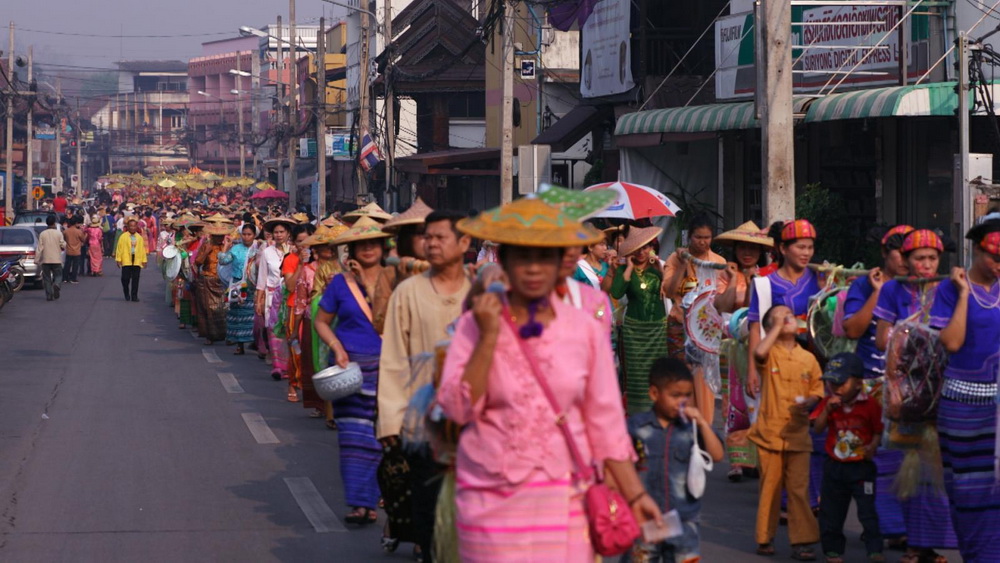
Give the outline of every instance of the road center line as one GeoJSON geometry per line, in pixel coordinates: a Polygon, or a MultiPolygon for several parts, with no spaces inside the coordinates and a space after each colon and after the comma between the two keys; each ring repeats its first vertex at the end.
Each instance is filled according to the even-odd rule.
{"type": "Polygon", "coordinates": [[[340,520],[328,505],[309,477],[296,477],[292,478],[286,477],[285,482],[300,508],[313,526],[317,533],[340,532],[346,532],[346,528],[340,520]]]}
{"type": "Polygon", "coordinates": [[[281,442],[267,424],[260,413],[252,412],[250,413],[242,413],[242,417],[246,425],[258,444],[276,444],[281,442]]]}
{"type": "Polygon", "coordinates": [[[234,375],[231,373],[219,372],[217,376],[225,389],[229,393],[244,393],[244,390],[234,375]]]}
{"type": "Polygon", "coordinates": [[[211,364],[218,364],[223,363],[221,359],[218,356],[215,350],[210,348],[203,348],[202,353],[207,362],[211,364]]]}

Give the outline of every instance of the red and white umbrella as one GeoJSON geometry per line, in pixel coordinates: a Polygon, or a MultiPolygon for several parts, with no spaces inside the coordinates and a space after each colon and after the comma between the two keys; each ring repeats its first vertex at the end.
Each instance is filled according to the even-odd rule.
{"type": "Polygon", "coordinates": [[[639,219],[666,216],[672,217],[682,210],[661,192],[650,187],[619,181],[594,185],[587,188],[583,191],[603,189],[610,189],[615,191],[618,195],[614,203],[604,211],[595,215],[595,217],[626,219],[639,219]]]}

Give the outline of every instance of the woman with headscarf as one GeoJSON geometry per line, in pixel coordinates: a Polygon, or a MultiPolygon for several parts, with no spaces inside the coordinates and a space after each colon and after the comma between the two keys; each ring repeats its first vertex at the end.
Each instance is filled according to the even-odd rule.
{"type": "MultiPolygon", "coordinates": [[[[880,449],[875,459],[879,475],[876,492],[877,508],[883,535],[904,536],[908,550],[902,561],[909,563],[928,561],[939,563],[947,560],[934,549],[956,549],[957,540],[950,516],[947,498],[935,490],[934,484],[921,476],[911,489],[917,491],[901,503],[896,498],[894,485],[904,464],[904,448],[912,450],[920,447],[921,437],[928,431],[933,431],[933,420],[921,423],[893,424],[889,426],[889,443],[880,449]],[[883,490],[890,498],[883,498],[883,490]]],[[[909,275],[915,278],[931,278],[937,274],[944,243],[937,234],[929,230],[916,230],[907,226],[899,226],[884,238],[883,248],[898,246],[898,252],[888,251],[885,272],[867,276],[877,295],[877,302],[870,315],[875,321],[874,359],[870,359],[870,340],[860,338],[857,351],[866,365],[866,377],[870,365],[874,377],[885,376],[885,352],[889,342],[889,334],[893,327],[918,313],[929,316],[933,301],[922,296],[935,295],[934,283],[904,283],[893,279],[879,280],[888,275],[909,275]],[[902,264],[894,264],[897,255],[902,264]]],[[[886,393],[882,384],[875,390],[880,398],[886,393]]],[[[937,474],[941,467],[934,467],[927,474],[937,474]]],[[[937,456],[922,456],[927,460],[937,456]]],[[[845,329],[851,326],[845,320],[845,329]]]]}
{"type": "Polygon", "coordinates": [[[931,326],[941,329],[940,340],[950,355],[938,409],[937,421],[952,518],[961,554],[965,561],[1000,561],[1000,444],[998,440],[998,373],[1000,369],[1000,256],[1000,218],[990,218],[971,228],[965,237],[972,242],[972,264],[968,271],[954,268],[950,279],[939,284],[931,314],[931,326]]]}
{"type": "Polygon", "coordinates": [[[376,473],[381,457],[381,446],[375,437],[376,396],[382,336],[389,299],[396,282],[396,269],[384,265],[386,240],[389,236],[375,220],[363,215],[351,228],[335,239],[334,244],[348,244],[349,271],[335,276],[324,292],[314,323],[317,335],[330,350],[331,363],[345,368],[349,362],[356,362],[362,370],[363,382],[361,391],[332,404],[338,431],[341,476],[344,482],[345,498],[351,510],[345,518],[348,523],[369,524],[377,522],[376,508],[380,496],[376,473]],[[330,329],[336,319],[336,329],[330,329]]]}
{"type": "Polygon", "coordinates": [[[255,239],[256,230],[253,224],[244,224],[240,232],[240,241],[236,245],[229,241],[223,252],[219,254],[219,264],[224,267],[224,284],[227,288],[228,310],[226,317],[226,340],[236,344],[235,355],[245,355],[245,344],[253,342],[255,284],[257,275],[256,261],[258,249],[255,239]]]}
{"type": "MultiPolygon", "coordinates": [[[[751,406],[755,401],[746,393],[747,359],[746,339],[737,337],[723,341],[723,355],[726,362],[723,372],[723,398],[722,411],[725,417],[725,440],[730,469],[728,476],[731,481],[740,481],[745,473],[754,474],[757,469],[757,451],[755,445],[747,438],[752,420],[751,406]]],[[[767,251],[773,247],[773,240],[754,223],[750,221],[715,238],[716,243],[732,245],[733,261],[727,264],[727,269],[721,272],[718,278],[717,293],[714,303],[719,313],[733,313],[749,305],[751,287],[755,278],[767,275],[767,251]]]]}
{"type": "Polygon", "coordinates": [[[611,268],[608,275],[614,276],[609,294],[616,299],[628,298],[622,330],[622,363],[628,414],[635,414],[649,409],[651,402],[649,395],[648,374],[654,361],[667,353],[666,309],[660,294],[662,272],[659,260],[653,250],[653,243],[662,232],[661,227],[632,227],[619,248],[620,258],[611,268]]]}
{"type": "Polygon", "coordinates": [[[437,399],[447,417],[464,427],[458,439],[456,470],[456,514],[459,554],[462,561],[532,560],[537,561],[594,561],[594,551],[588,537],[582,491],[589,483],[575,484],[569,475],[587,475],[592,464],[607,469],[639,520],[659,519],[659,509],[645,493],[633,464],[635,454],[629,442],[606,329],[589,314],[565,303],[554,294],[564,248],[594,242],[604,235],[569,219],[557,209],[537,200],[526,198],[459,222],[458,229],[467,235],[500,242],[499,259],[508,277],[509,289],[502,293],[489,292],[473,298],[473,308],[460,317],[447,353],[437,399]],[[576,467],[566,436],[559,429],[557,418],[564,419],[587,467],[576,467]],[[557,414],[542,388],[541,376],[559,402],[557,414]]]}

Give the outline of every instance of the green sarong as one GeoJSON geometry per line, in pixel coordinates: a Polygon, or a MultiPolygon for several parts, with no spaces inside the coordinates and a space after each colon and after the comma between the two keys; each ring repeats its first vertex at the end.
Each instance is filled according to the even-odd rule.
{"type": "Polygon", "coordinates": [[[640,321],[626,317],[622,325],[623,355],[625,375],[625,391],[627,403],[627,413],[631,415],[649,410],[651,403],[649,395],[649,371],[655,360],[667,355],[667,343],[666,318],[654,321],[640,321]]]}

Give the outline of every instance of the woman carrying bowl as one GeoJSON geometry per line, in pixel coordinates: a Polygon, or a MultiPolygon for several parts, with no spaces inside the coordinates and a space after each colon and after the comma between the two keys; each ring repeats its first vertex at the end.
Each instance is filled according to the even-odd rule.
{"type": "Polygon", "coordinates": [[[330,350],[331,362],[345,369],[349,362],[357,363],[362,370],[363,382],[360,392],[336,401],[332,405],[338,430],[340,465],[346,500],[351,510],[345,518],[348,523],[369,524],[377,521],[376,509],[380,494],[376,474],[381,457],[381,446],[375,438],[376,397],[383,328],[389,299],[396,282],[395,269],[384,265],[386,241],[390,235],[382,231],[380,224],[368,217],[360,217],[351,228],[332,241],[334,245],[348,244],[348,272],[336,275],[326,288],[313,323],[319,338],[330,350]],[[337,323],[336,330],[330,328],[335,319],[337,323]]]}

